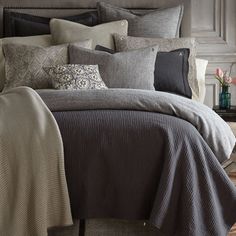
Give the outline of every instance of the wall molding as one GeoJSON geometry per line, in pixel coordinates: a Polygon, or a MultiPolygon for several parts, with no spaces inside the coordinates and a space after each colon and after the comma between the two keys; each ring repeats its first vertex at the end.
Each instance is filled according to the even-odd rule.
{"type": "Polygon", "coordinates": [[[226,18],[225,17],[226,13],[225,2],[224,0],[214,0],[213,9],[212,22],[212,26],[214,27],[208,27],[205,25],[200,26],[202,27],[193,27],[192,30],[192,36],[198,38],[198,42],[201,43],[207,43],[211,42],[219,44],[227,44],[226,39],[225,31],[224,30],[226,22],[226,18]]]}
{"type": "MultiPolygon", "coordinates": [[[[220,87],[218,83],[214,78],[215,68],[220,67],[224,70],[229,70],[231,65],[236,62],[236,0],[191,0],[192,6],[192,11],[191,18],[192,16],[191,29],[191,36],[196,38],[197,44],[197,57],[205,59],[209,61],[206,74],[206,90],[207,88],[205,103],[211,107],[214,105],[218,104],[218,99],[220,87]]],[[[232,103],[236,106],[236,86],[231,86],[232,98],[232,103]]],[[[236,67],[234,64],[232,75],[236,75],[236,67]]]]}
{"type": "Polygon", "coordinates": [[[235,30],[232,25],[236,26],[235,21],[235,12],[236,6],[235,1],[229,0],[193,0],[192,17],[193,21],[191,35],[197,38],[198,46],[198,50],[200,53],[219,52],[227,52],[232,53],[236,52],[235,34],[230,34],[230,31],[235,30]],[[208,14],[205,22],[197,17],[199,12],[204,9],[204,14],[208,14]],[[201,23],[196,23],[199,19],[201,23]]]}
{"type": "Polygon", "coordinates": [[[219,83],[213,78],[211,77],[213,76],[208,76],[208,78],[206,80],[206,89],[208,92],[206,94],[205,100],[205,104],[211,107],[218,104],[219,90],[219,83]]]}

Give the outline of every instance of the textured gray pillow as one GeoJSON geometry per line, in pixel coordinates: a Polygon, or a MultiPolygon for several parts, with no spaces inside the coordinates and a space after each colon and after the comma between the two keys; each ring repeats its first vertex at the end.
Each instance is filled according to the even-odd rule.
{"type": "Polygon", "coordinates": [[[146,48],[127,52],[112,54],[105,52],[92,50],[88,50],[80,48],[74,45],[69,45],[69,56],[71,64],[87,64],[89,65],[98,64],[100,74],[106,85],[110,88],[124,88],[141,89],[154,90],[154,68],[158,47],[156,46],[146,48]]]}
{"type": "Polygon", "coordinates": [[[99,73],[98,66],[99,65],[83,65],[73,64],[70,64],[66,65],[60,65],[49,67],[44,67],[44,69],[50,76],[52,80],[52,87],[56,89],[65,90],[77,90],[98,89],[107,89],[107,87],[103,81],[99,73]]]}
{"type": "Polygon", "coordinates": [[[197,78],[196,73],[196,63],[195,59],[196,55],[196,43],[194,38],[180,38],[172,39],[152,38],[132,37],[128,36],[124,36],[116,34],[114,34],[114,38],[116,49],[119,52],[142,48],[154,45],[158,45],[159,47],[159,51],[163,51],[167,52],[181,48],[189,48],[190,50],[189,63],[189,71],[188,78],[189,84],[191,88],[194,91],[192,92],[198,96],[199,96],[199,90],[197,78]]]}
{"type": "Polygon", "coordinates": [[[122,35],[127,35],[128,27],[128,22],[125,20],[117,21],[104,24],[97,25],[92,27],[85,26],[85,25],[69,21],[58,19],[52,19],[50,22],[50,28],[52,36],[53,42],[55,44],[71,43],[79,41],[83,41],[87,39],[92,39],[93,43],[93,50],[97,44],[113,49],[114,49],[114,44],[112,35],[115,33],[122,35]]]}
{"type": "Polygon", "coordinates": [[[12,44],[19,44],[30,45],[47,47],[52,46],[52,40],[50,35],[41,35],[37,36],[21,37],[13,37],[0,39],[0,92],[3,90],[5,82],[5,57],[4,57],[2,45],[11,43],[12,44]]]}
{"type": "Polygon", "coordinates": [[[151,37],[172,38],[179,37],[179,31],[183,15],[184,6],[180,5],[175,7],[164,9],[159,9],[143,15],[136,15],[133,11],[117,7],[107,3],[101,2],[97,3],[98,13],[100,23],[103,23],[113,21],[121,20],[125,19],[128,20],[129,25],[128,30],[128,35],[132,36],[147,37],[151,37]]]}
{"type": "MultiPolygon", "coordinates": [[[[30,87],[34,89],[38,89],[51,88],[51,83],[48,75],[42,68],[46,66],[61,65],[68,63],[68,45],[66,44],[57,46],[45,47],[34,46],[17,44],[3,44],[3,50],[5,57],[5,69],[6,77],[4,89],[5,90],[15,87],[22,86],[26,86],[30,87]]],[[[91,48],[92,44],[91,40],[86,40],[86,41],[75,43],[78,46],[87,48],[91,48]]]]}

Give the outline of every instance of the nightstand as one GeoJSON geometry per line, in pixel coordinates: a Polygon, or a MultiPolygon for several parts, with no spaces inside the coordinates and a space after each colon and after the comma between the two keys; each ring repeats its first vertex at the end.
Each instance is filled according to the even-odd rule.
{"type": "Polygon", "coordinates": [[[219,116],[228,123],[232,130],[236,137],[236,106],[231,106],[231,108],[229,109],[220,109],[219,106],[214,106],[213,109],[219,116]]]}
{"type": "MultiPolygon", "coordinates": [[[[217,114],[221,116],[221,118],[227,122],[231,128],[235,136],[236,136],[236,106],[232,106],[231,109],[223,110],[218,107],[220,106],[214,106],[213,109],[217,114]]],[[[236,147],[235,147],[232,154],[230,159],[222,164],[223,167],[230,178],[235,185],[236,187],[236,147]]],[[[236,236],[236,224],[235,224],[228,235],[229,236],[236,236]]]]}
{"type": "MultiPolygon", "coordinates": [[[[232,106],[231,109],[228,109],[224,110],[219,108],[219,106],[214,106],[213,109],[219,116],[228,123],[236,137],[236,106],[232,106]]],[[[230,159],[223,163],[223,165],[222,165],[225,170],[235,184],[236,186],[236,147],[235,147],[232,154],[230,159]]]]}

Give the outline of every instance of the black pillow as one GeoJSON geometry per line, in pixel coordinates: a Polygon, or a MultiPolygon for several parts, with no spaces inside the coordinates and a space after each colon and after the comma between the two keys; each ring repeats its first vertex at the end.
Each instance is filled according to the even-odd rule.
{"type": "MultiPolygon", "coordinates": [[[[182,48],[168,52],[158,52],[156,61],[155,68],[154,86],[156,91],[168,92],[183,96],[190,98],[192,97],[192,92],[188,82],[188,78],[189,64],[188,60],[190,52],[190,50],[186,48],[182,48]]],[[[109,53],[115,53],[115,51],[104,47],[99,45],[95,46],[95,50],[105,51],[109,53]]]]}
{"type": "MultiPolygon", "coordinates": [[[[50,18],[46,17],[36,16],[22,13],[14,12],[13,12],[9,10],[5,10],[4,15],[4,37],[28,36],[38,35],[49,34],[50,32],[49,21],[50,23],[50,18]]],[[[89,26],[93,26],[97,24],[98,24],[98,19],[97,12],[95,11],[90,11],[92,12],[88,12],[73,16],[64,17],[61,19],[63,19],[83,24],[89,26]]]]}
{"type": "Polygon", "coordinates": [[[154,84],[155,90],[160,91],[169,92],[184,96],[188,98],[192,98],[192,92],[188,82],[189,63],[188,61],[190,50],[186,48],[182,48],[168,52],[158,52],[156,61],[155,70],[155,79],[154,84]]]}

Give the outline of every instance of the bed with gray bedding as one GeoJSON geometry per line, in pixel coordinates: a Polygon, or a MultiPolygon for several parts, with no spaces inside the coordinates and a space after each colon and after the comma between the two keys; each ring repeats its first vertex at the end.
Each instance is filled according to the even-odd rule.
{"type": "MultiPolygon", "coordinates": [[[[79,219],[86,219],[86,235],[93,236],[115,236],[120,235],[124,236],[171,235],[191,236],[208,235],[220,236],[225,235],[236,220],[236,190],[219,163],[228,158],[235,143],[235,138],[227,125],[209,109],[199,104],[174,95],[156,92],[121,90],[69,92],[43,91],[37,91],[55,117],[63,139],[66,176],[75,226],[49,230],[49,236],[79,236],[77,224],[79,219]],[[148,221],[153,227],[144,227],[139,224],[144,221],[148,221]]],[[[10,11],[49,17],[65,17],[96,9],[96,0],[75,0],[20,0],[0,0],[0,36],[7,32],[3,25],[7,23],[6,10],[10,11]]],[[[137,9],[141,12],[148,12],[158,8],[176,5],[184,3],[184,14],[181,29],[181,36],[190,36],[191,0],[155,0],[151,1],[139,0],[128,1],[120,0],[111,0],[113,4],[132,9],[137,9]]]]}
{"type": "Polygon", "coordinates": [[[208,108],[196,102],[192,102],[179,96],[153,91],[111,89],[106,91],[86,91],[74,92],[42,90],[38,92],[53,114],[59,126],[64,143],[65,155],[65,167],[73,217],[77,219],[104,218],[110,218],[132,220],[147,220],[159,229],[165,235],[225,235],[236,219],[236,212],[231,209],[236,209],[236,189],[227,176],[220,164],[229,156],[235,143],[235,138],[225,122],[208,108]],[[214,132],[209,131],[214,128],[214,132]]]}

